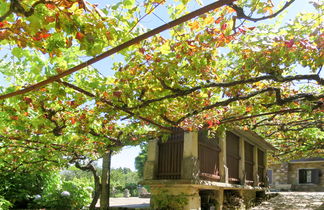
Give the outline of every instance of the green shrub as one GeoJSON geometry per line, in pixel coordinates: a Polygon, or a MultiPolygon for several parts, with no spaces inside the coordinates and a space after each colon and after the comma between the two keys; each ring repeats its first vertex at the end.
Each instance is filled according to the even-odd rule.
{"type": "Polygon", "coordinates": [[[28,203],[32,202],[34,195],[41,194],[44,185],[50,177],[50,172],[36,171],[8,172],[4,172],[0,174],[0,194],[3,198],[11,203],[13,208],[27,208],[28,203]]]}
{"type": "Polygon", "coordinates": [[[9,208],[9,206],[15,209],[38,208],[74,209],[79,209],[89,204],[91,200],[91,190],[88,189],[92,184],[86,179],[74,179],[70,181],[64,181],[58,172],[38,171],[27,171],[19,173],[8,172],[0,174],[0,210],[9,208]],[[69,196],[64,196],[64,191],[68,192],[69,196]]]}
{"type": "Polygon", "coordinates": [[[89,186],[88,186],[80,181],[76,180],[70,181],[62,181],[58,180],[59,176],[55,176],[51,178],[53,178],[53,182],[49,183],[45,188],[39,199],[35,199],[33,204],[29,207],[36,208],[59,209],[80,209],[85,206],[90,204],[91,200],[91,192],[89,192],[89,186]]]}
{"type": "Polygon", "coordinates": [[[124,197],[124,194],[122,193],[117,193],[112,196],[115,198],[119,198],[124,197]]]}
{"type": "Polygon", "coordinates": [[[11,203],[2,196],[0,194],[0,209],[3,210],[9,210],[9,208],[13,206],[11,203]]]}
{"type": "Polygon", "coordinates": [[[130,193],[131,197],[137,197],[138,195],[138,191],[137,187],[138,189],[138,184],[136,183],[128,183],[125,185],[125,189],[128,189],[130,193]]]}

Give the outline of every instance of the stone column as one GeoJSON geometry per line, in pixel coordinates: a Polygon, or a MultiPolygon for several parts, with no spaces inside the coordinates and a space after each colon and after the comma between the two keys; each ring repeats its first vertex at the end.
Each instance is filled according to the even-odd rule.
{"type": "Polygon", "coordinates": [[[145,162],[144,169],[144,180],[152,180],[156,178],[158,163],[158,139],[154,140],[152,140],[148,142],[148,148],[147,161],[145,162]]]}
{"type": "Polygon", "coordinates": [[[258,171],[258,147],[255,145],[254,144],[253,151],[253,176],[254,186],[258,186],[259,182],[258,171]]]}
{"type": "Polygon", "coordinates": [[[184,142],[183,157],[181,173],[181,179],[190,179],[190,180],[194,179],[199,179],[199,173],[198,152],[198,133],[196,132],[185,132],[184,135],[184,142]]]}
{"type": "Polygon", "coordinates": [[[224,131],[219,134],[219,145],[220,149],[219,156],[219,173],[221,177],[221,182],[229,183],[228,182],[228,170],[226,160],[226,131],[224,131]]]}
{"type": "Polygon", "coordinates": [[[264,178],[265,182],[265,186],[267,187],[269,186],[269,182],[267,172],[268,168],[267,157],[268,153],[265,149],[264,154],[264,173],[263,175],[265,179],[264,178]]]}
{"type": "Polygon", "coordinates": [[[244,140],[241,136],[240,138],[239,151],[240,160],[239,161],[239,173],[240,183],[241,185],[245,185],[245,178],[246,180],[245,173],[245,147],[244,140]]]}
{"type": "Polygon", "coordinates": [[[215,207],[216,210],[221,210],[223,209],[224,197],[224,189],[221,188],[216,191],[215,192],[215,200],[217,201],[217,205],[215,207]]]}
{"type": "Polygon", "coordinates": [[[240,194],[242,197],[244,204],[244,209],[250,209],[251,205],[256,198],[256,191],[254,190],[240,190],[240,194]]]}
{"type": "MultiPolygon", "coordinates": [[[[181,207],[182,210],[200,210],[201,208],[201,203],[199,193],[199,189],[191,186],[181,185],[183,186],[152,186],[151,189],[151,198],[150,202],[152,208],[159,208],[158,203],[160,203],[156,201],[162,201],[163,199],[166,204],[165,198],[166,199],[168,199],[170,207],[174,207],[175,208],[176,207],[171,205],[180,205],[177,202],[178,199],[185,199],[187,204],[181,207]]],[[[179,209],[179,206],[177,206],[177,209],[179,209]]]]}

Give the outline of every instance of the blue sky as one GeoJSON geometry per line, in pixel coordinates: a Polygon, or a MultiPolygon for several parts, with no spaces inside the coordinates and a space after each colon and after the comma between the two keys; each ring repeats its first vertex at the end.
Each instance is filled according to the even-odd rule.
{"type": "MultiPolygon", "coordinates": [[[[135,170],[134,163],[134,159],[138,154],[140,150],[139,146],[135,147],[127,146],[120,152],[112,157],[112,167],[115,168],[122,167],[126,167],[135,170]]],[[[152,29],[159,26],[164,24],[166,22],[171,21],[168,18],[166,5],[160,5],[154,13],[154,14],[149,15],[140,22],[143,26],[149,29],[152,29]]],[[[315,9],[310,5],[308,0],[296,0],[288,9],[287,15],[283,21],[288,21],[293,18],[297,14],[302,11],[309,11],[315,9]]],[[[122,60],[122,57],[117,55],[111,58],[107,58],[101,61],[97,62],[94,66],[96,68],[104,75],[107,76],[113,75],[114,72],[111,70],[113,62],[120,61],[122,60]]],[[[97,3],[101,8],[108,4],[112,4],[121,0],[87,0],[92,3],[97,3]]],[[[190,5],[190,10],[195,10],[201,7],[200,5],[193,0],[190,5]]],[[[201,0],[206,5],[211,3],[215,1],[207,0],[201,0]]],[[[4,81],[2,75],[0,75],[0,85],[4,85],[4,81]]],[[[287,2],[285,1],[273,0],[273,2],[276,6],[279,2],[287,2]]],[[[269,20],[264,23],[271,23],[271,20],[269,20]]],[[[2,53],[1,54],[2,48],[0,52],[0,58],[2,53]]],[[[169,0],[166,2],[174,2],[169,0]]],[[[136,1],[141,3],[141,0],[136,1]]]]}

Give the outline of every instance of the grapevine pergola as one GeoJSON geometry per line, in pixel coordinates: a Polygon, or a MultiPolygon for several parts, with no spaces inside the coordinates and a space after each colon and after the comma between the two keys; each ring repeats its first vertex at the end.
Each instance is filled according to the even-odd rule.
{"type": "Polygon", "coordinates": [[[323,35],[321,28],[323,6],[314,2],[315,10],[308,13],[298,15],[292,24],[284,24],[280,28],[275,24],[262,25],[254,23],[276,17],[296,1],[290,0],[278,7],[270,1],[254,0],[221,0],[186,14],[187,1],[181,1],[171,13],[172,21],[147,32],[141,30],[137,27],[140,21],[165,2],[148,0],[142,10],[133,0],[125,0],[110,8],[101,10],[96,6],[85,1],[53,0],[28,1],[2,0],[4,6],[0,8],[0,43],[4,46],[12,46],[11,53],[16,62],[1,62],[1,74],[14,79],[15,85],[1,88],[0,103],[0,153],[7,157],[0,164],[11,165],[13,170],[25,165],[47,162],[60,165],[59,156],[69,157],[73,160],[88,156],[95,158],[124,145],[135,144],[158,136],[174,127],[180,127],[189,131],[203,129],[222,129],[230,127],[253,130],[269,140],[279,148],[280,154],[289,158],[323,151],[323,79],[321,75],[323,52],[323,35]],[[115,75],[111,78],[103,77],[90,65],[117,53],[124,55],[124,63],[114,64],[115,75]],[[166,38],[158,34],[169,29],[170,37],[166,38]],[[79,60],[83,55],[94,56],[85,62],[79,60]],[[296,69],[296,65],[304,67],[302,72],[296,69]]]}

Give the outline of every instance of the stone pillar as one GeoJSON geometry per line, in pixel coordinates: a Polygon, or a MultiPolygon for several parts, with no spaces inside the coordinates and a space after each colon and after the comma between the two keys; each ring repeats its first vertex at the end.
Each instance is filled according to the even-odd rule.
{"type": "Polygon", "coordinates": [[[215,192],[215,200],[217,201],[217,205],[215,207],[216,210],[221,210],[223,209],[224,197],[224,189],[220,188],[222,189],[220,189],[216,191],[215,192]]]}
{"type": "Polygon", "coordinates": [[[226,160],[226,132],[224,129],[219,135],[219,145],[220,149],[219,156],[219,173],[221,177],[221,182],[229,183],[228,182],[228,170],[226,160]]]}
{"type": "Polygon", "coordinates": [[[244,209],[250,209],[251,207],[252,202],[253,204],[253,200],[255,200],[256,196],[256,191],[254,190],[240,190],[240,194],[243,200],[244,204],[244,209]]]}
{"type": "Polygon", "coordinates": [[[263,175],[265,179],[264,178],[265,182],[265,187],[268,187],[269,185],[268,175],[267,172],[268,168],[267,157],[268,153],[265,149],[264,154],[264,173],[263,175]]]}
{"type": "Polygon", "coordinates": [[[152,140],[148,142],[148,148],[147,161],[145,162],[144,169],[144,180],[150,180],[155,179],[157,173],[158,159],[158,139],[154,140],[152,140]]]}
{"type": "Polygon", "coordinates": [[[200,210],[201,208],[201,203],[199,193],[199,189],[191,186],[187,186],[181,185],[183,186],[152,186],[151,189],[151,207],[155,209],[158,208],[164,207],[165,209],[165,206],[160,206],[156,205],[160,202],[156,202],[163,200],[168,199],[169,202],[162,202],[165,204],[170,205],[166,208],[171,208],[180,209],[178,205],[179,205],[178,199],[185,199],[187,203],[186,205],[182,206],[181,205],[181,210],[200,210]]]}
{"type": "Polygon", "coordinates": [[[240,183],[241,185],[245,185],[245,178],[246,180],[245,173],[245,147],[244,140],[241,136],[240,138],[239,149],[239,154],[240,158],[239,163],[239,173],[240,183]]]}
{"type": "Polygon", "coordinates": [[[188,200],[188,201],[187,205],[182,209],[186,210],[200,210],[201,208],[201,202],[199,192],[200,191],[196,190],[195,193],[191,194],[187,196],[188,200]]]}
{"type": "Polygon", "coordinates": [[[181,173],[181,179],[190,179],[190,180],[194,179],[194,180],[199,178],[199,172],[198,151],[198,133],[196,132],[185,132],[184,135],[184,142],[183,157],[181,173]]]}
{"type": "Polygon", "coordinates": [[[255,145],[254,144],[253,151],[253,180],[254,186],[258,186],[259,182],[258,171],[258,147],[255,145]]]}

